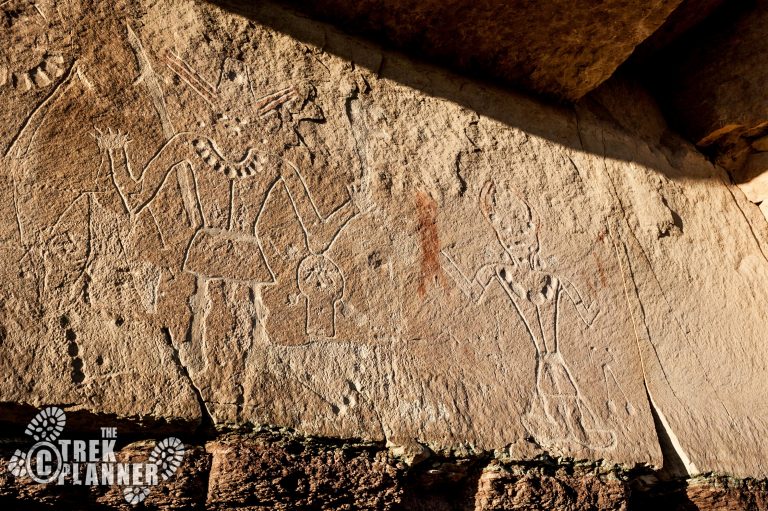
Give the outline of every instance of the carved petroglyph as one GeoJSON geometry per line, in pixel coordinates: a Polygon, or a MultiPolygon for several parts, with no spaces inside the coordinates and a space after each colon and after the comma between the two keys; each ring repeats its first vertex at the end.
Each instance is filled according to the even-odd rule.
{"type": "Polygon", "coordinates": [[[581,294],[569,280],[550,272],[541,260],[537,219],[531,206],[512,190],[498,188],[492,180],[482,187],[478,205],[503,251],[498,261],[480,266],[471,281],[446,251],[441,253],[446,262],[444,268],[467,297],[478,303],[492,283],[499,284],[511,302],[534,347],[536,362],[534,390],[523,423],[530,434],[542,445],[556,445],[564,441],[571,441],[588,448],[598,450],[616,448],[616,434],[599,426],[599,420],[579,388],[577,381],[562,354],[559,344],[559,318],[563,296],[573,305],[587,328],[591,326],[599,311],[596,303],[586,304],[581,294]]]}
{"type": "Polygon", "coordinates": [[[244,118],[232,118],[226,113],[220,114],[220,121],[225,122],[230,121],[235,129],[246,123],[251,116],[263,118],[282,105],[298,98],[296,87],[290,86],[257,98],[252,88],[248,69],[245,63],[229,58],[223,61],[218,82],[216,87],[210,84],[205,78],[183,59],[171,50],[167,50],[164,56],[167,67],[183,81],[192,91],[206,102],[211,107],[244,113],[244,118]],[[227,108],[233,104],[240,104],[234,108],[227,108]]]}
{"type": "MultiPolygon", "coordinates": [[[[12,72],[12,78],[10,82],[15,89],[26,92],[36,88],[38,89],[45,88],[52,84],[58,78],[65,74],[66,70],[65,60],[63,56],[59,55],[48,55],[37,65],[32,69],[14,72],[12,72]]],[[[5,85],[9,72],[6,67],[0,70],[0,86],[5,85]]]]}
{"type": "Polygon", "coordinates": [[[71,48],[69,42],[71,35],[67,33],[63,21],[57,10],[57,5],[52,1],[12,0],[0,3],[0,22],[3,26],[0,36],[0,94],[15,95],[20,104],[30,97],[39,98],[46,90],[55,85],[67,71],[71,63],[69,55],[71,48]]]}
{"type": "Polygon", "coordinates": [[[73,78],[80,75],[77,61],[75,61],[70,68],[65,77],[49,94],[46,98],[39,103],[31,112],[26,119],[19,130],[13,138],[6,151],[5,157],[17,159],[22,158],[26,153],[36,134],[56,100],[66,91],[73,82],[73,78]]]}
{"type": "Polygon", "coordinates": [[[215,172],[222,174],[228,179],[236,179],[246,177],[251,177],[262,171],[262,162],[259,161],[259,157],[250,147],[241,161],[237,162],[228,162],[219,149],[212,140],[194,139],[193,145],[197,154],[207,165],[211,169],[215,172]]]}
{"type": "Polygon", "coordinates": [[[31,76],[29,72],[23,72],[19,73],[14,73],[12,82],[15,89],[24,91],[28,91],[32,89],[34,85],[31,76]]]}
{"type": "Polygon", "coordinates": [[[141,191],[131,194],[123,190],[124,184],[133,180],[125,135],[108,130],[100,135],[99,143],[108,160],[114,182],[124,202],[127,212],[134,218],[146,210],[150,210],[160,190],[169,181],[172,171],[182,164],[194,170],[191,176],[186,173],[179,174],[179,182],[184,188],[195,187],[184,194],[184,202],[191,225],[195,229],[184,258],[184,269],[199,276],[243,281],[256,285],[273,283],[274,277],[263,255],[260,243],[253,230],[258,221],[259,213],[247,223],[249,230],[239,231],[234,227],[244,223],[235,221],[235,204],[239,199],[238,179],[260,177],[258,170],[266,174],[255,186],[262,188],[263,203],[277,184],[284,186],[300,221],[306,244],[318,256],[325,253],[354,213],[352,202],[348,201],[328,217],[322,217],[318,211],[302,177],[295,167],[276,158],[257,154],[251,150],[246,151],[248,156],[239,162],[234,162],[223,156],[214,141],[186,133],[177,135],[161,148],[134,180],[143,185],[141,191]],[[227,190],[224,203],[212,200],[214,193],[208,194],[202,187],[207,184],[214,188],[222,179],[227,190]]]}
{"type": "MultiPolygon", "coordinates": [[[[26,164],[26,159],[39,131],[50,119],[51,113],[74,83],[79,75],[79,66],[76,60],[67,71],[59,70],[55,71],[46,64],[41,64],[40,68],[50,70],[52,75],[63,78],[31,110],[10,140],[0,160],[0,166],[10,179],[11,192],[8,197],[12,202],[15,228],[22,253],[16,262],[25,276],[36,290],[34,308],[42,308],[45,301],[53,308],[74,298],[71,285],[81,277],[84,270],[84,255],[87,251],[87,236],[83,237],[83,227],[70,224],[67,229],[57,230],[57,225],[61,223],[61,218],[52,226],[42,229],[34,223],[35,211],[29,208],[30,195],[29,170],[26,164]]],[[[88,209],[86,204],[84,214],[78,218],[87,225],[88,209]]],[[[71,204],[77,206],[85,202],[79,195],[71,204]]],[[[57,63],[64,62],[56,58],[57,63]]]]}
{"type": "Polygon", "coordinates": [[[90,412],[196,422],[207,410],[216,426],[273,424],[309,435],[332,435],[408,445],[422,443],[442,452],[507,450],[514,460],[543,453],[647,466],[661,464],[649,397],[695,467],[719,469],[726,458],[753,468],[766,459],[757,446],[766,408],[751,397],[765,394],[763,345],[757,327],[763,319],[753,305],[765,300],[766,269],[753,237],[737,234],[746,219],[717,179],[686,179],[685,173],[713,174],[711,165],[681,145],[672,153],[607,126],[607,116],[585,117],[592,104],[579,106],[581,134],[567,112],[388,57],[378,77],[379,53],[328,36],[328,52],[245,17],[233,16],[209,2],[140,0],[110,3],[66,0],[38,4],[48,22],[30,5],[11,1],[24,12],[0,37],[0,258],[1,373],[11,376],[0,389],[0,402],[67,402],[90,412]],[[668,211],[640,207],[650,199],[636,188],[647,187],[685,219],[685,232],[671,230],[668,211]],[[13,88],[17,73],[29,73],[30,91],[13,88]],[[77,348],[64,341],[65,329],[77,334],[77,348]],[[354,49],[354,60],[338,56],[341,47],[354,49]],[[610,155],[599,157],[603,132],[610,155]],[[650,236],[638,222],[665,234],[650,236]]]}
{"type": "MultiPolygon", "coordinates": [[[[126,229],[128,217],[124,210],[116,211],[109,206],[117,194],[115,189],[105,188],[81,193],[63,210],[54,224],[41,233],[43,240],[44,287],[51,301],[57,303],[59,309],[65,309],[81,299],[87,301],[91,306],[111,310],[119,310],[137,303],[145,311],[153,313],[157,306],[157,289],[161,276],[160,270],[149,263],[133,261],[127,244],[130,234],[126,229]]],[[[108,133],[99,140],[100,144],[107,145],[104,139],[113,140],[120,135],[108,133]]]]}
{"type": "MultiPolygon", "coordinates": [[[[195,276],[195,292],[190,298],[191,320],[188,338],[180,331],[172,333],[175,340],[189,339],[190,358],[198,362],[197,369],[205,370],[205,357],[200,355],[206,345],[207,318],[210,313],[209,287],[216,282],[241,284],[250,288],[254,296],[259,297],[261,288],[276,283],[276,277],[265,254],[257,230],[257,224],[270,197],[278,187],[285,190],[298,220],[309,255],[295,263],[294,278],[305,300],[305,334],[314,337],[335,337],[336,306],[343,295],[343,276],[327,252],[341,231],[355,214],[355,206],[350,198],[328,216],[321,215],[298,168],[282,158],[256,150],[247,142],[241,158],[230,158],[215,140],[205,135],[183,132],[171,136],[140,171],[133,170],[128,147],[129,139],[118,131],[99,132],[99,144],[110,166],[110,174],[132,223],[146,212],[155,220],[163,215],[162,193],[171,187],[178,187],[184,208],[188,232],[180,270],[195,276]]],[[[230,115],[218,115],[218,121],[227,125],[226,129],[239,134],[250,118],[260,119],[296,97],[292,86],[247,102],[233,114],[232,88],[253,96],[245,65],[230,58],[224,61],[218,86],[214,89],[175,54],[168,52],[165,58],[169,68],[210,105],[226,104],[230,115]]],[[[151,69],[138,39],[128,27],[145,83],[151,69]]],[[[167,116],[159,87],[147,86],[161,120],[167,116]]]]}
{"type": "Polygon", "coordinates": [[[592,346],[590,349],[590,362],[594,365],[599,365],[602,369],[602,382],[604,386],[604,396],[606,409],[612,415],[617,416],[621,413],[625,413],[629,415],[636,415],[637,411],[628,394],[620,382],[613,367],[615,363],[615,359],[610,348],[598,349],[592,346]],[[621,409],[617,405],[616,398],[621,397],[621,409]]]}
{"type": "Polygon", "coordinates": [[[178,76],[182,80],[199,96],[211,106],[215,106],[217,99],[216,89],[203,78],[182,59],[171,50],[169,48],[164,55],[165,61],[168,68],[178,76]]]}
{"type": "Polygon", "coordinates": [[[160,119],[164,135],[168,140],[175,132],[167,111],[163,92],[150,60],[140,40],[133,30],[130,25],[126,22],[127,35],[128,41],[134,52],[139,70],[139,77],[134,81],[134,85],[141,83],[145,85],[146,89],[152,100],[154,108],[160,119]]]}
{"type": "Polygon", "coordinates": [[[343,275],[337,265],[328,256],[311,254],[301,261],[298,270],[298,284],[299,288],[306,299],[306,314],[307,318],[306,329],[307,334],[313,337],[322,337],[331,338],[335,337],[336,327],[336,308],[343,295],[344,285],[343,275]]]}

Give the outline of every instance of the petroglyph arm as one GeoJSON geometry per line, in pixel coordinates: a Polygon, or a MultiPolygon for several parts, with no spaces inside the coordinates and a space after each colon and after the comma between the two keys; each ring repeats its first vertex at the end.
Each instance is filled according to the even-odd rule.
{"type": "Polygon", "coordinates": [[[449,255],[447,251],[443,250],[439,253],[443,262],[442,267],[462,293],[476,303],[480,302],[486,290],[492,283],[496,277],[496,264],[486,264],[480,267],[471,279],[462,271],[455,260],[449,255]]]}
{"type": "Polygon", "coordinates": [[[574,305],[580,318],[587,326],[591,326],[601,311],[598,301],[594,300],[589,303],[587,303],[579,290],[570,280],[560,277],[560,281],[564,292],[564,296],[568,298],[574,305]]]}
{"type": "Polygon", "coordinates": [[[328,249],[341,231],[356,214],[356,209],[354,203],[350,198],[328,216],[324,217],[320,213],[298,168],[289,162],[280,163],[282,180],[289,195],[293,206],[300,220],[307,239],[307,243],[312,253],[321,253],[328,249]]]}
{"type": "Polygon", "coordinates": [[[192,133],[180,133],[172,137],[164,144],[160,148],[146,164],[137,175],[133,172],[129,148],[130,139],[127,134],[117,131],[96,129],[95,135],[99,148],[109,161],[110,171],[112,179],[127,212],[132,215],[138,214],[149,205],[167,179],[172,170],[178,165],[189,161],[193,154],[191,142],[197,138],[192,133]]]}

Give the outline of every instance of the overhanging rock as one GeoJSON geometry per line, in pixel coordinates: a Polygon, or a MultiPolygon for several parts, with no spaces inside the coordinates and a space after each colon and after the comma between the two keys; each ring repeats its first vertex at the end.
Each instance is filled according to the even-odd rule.
{"type": "MultiPolygon", "coordinates": [[[[628,2],[620,0],[605,0],[577,3],[561,0],[543,2],[486,0],[475,1],[461,0],[440,1],[432,0],[324,0],[309,2],[287,0],[282,2],[309,16],[332,23],[348,32],[384,43],[419,58],[442,63],[464,72],[489,78],[536,93],[571,101],[577,100],[609,78],[639,45],[650,38],[650,49],[662,46],[713,8],[720,0],[656,0],[649,2],[628,2]]],[[[213,0],[246,12],[260,8],[245,0],[213,0]]]]}

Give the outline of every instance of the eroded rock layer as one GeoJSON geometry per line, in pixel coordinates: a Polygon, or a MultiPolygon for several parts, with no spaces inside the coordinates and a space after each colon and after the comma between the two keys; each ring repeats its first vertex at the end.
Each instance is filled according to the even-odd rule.
{"type": "Polygon", "coordinates": [[[664,99],[669,116],[680,130],[718,163],[729,171],[734,182],[739,184],[749,199],[760,206],[768,219],[768,166],[765,153],[768,149],[768,101],[764,92],[768,74],[768,40],[765,36],[765,29],[768,18],[768,4],[764,1],[727,3],[704,24],[684,37],[654,62],[648,63],[645,73],[657,86],[657,94],[664,99]]]}
{"type": "MultiPolygon", "coordinates": [[[[674,482],[660,480],[654,472],[644,469],[626,470],[613,466],[544,457],[522,462],[492,455],[464,458],[433,454],[414,467],[381,445],[305,438],[285,432],[263,430],[246,434],[228,434],[206,441],[194,440],[186,445],[184,468],[172,478],[151,490],[142,504],[143,509],[184,510],[281,510],[314,509],[321,510],[530,511],[548,509],[581,511],[643,509],[682,510],[751,510],[768,508],[768,486],[765,481],[738,480],[721,477],[701,477],[674,482]]],[[[39,485],[11,476],[4,463],[0,468],[0,503],[7,509],[137,509],[126,504],[121,489],[113,487],[74,485],[39,485]]],[[[118,460],[146,460],[152,442],[145,440],[121,445],[117,453],[118,460]]],[[[24,443],[6,443],[0,453],[6,457],[16,446],[24,448],[24,443]]]]}

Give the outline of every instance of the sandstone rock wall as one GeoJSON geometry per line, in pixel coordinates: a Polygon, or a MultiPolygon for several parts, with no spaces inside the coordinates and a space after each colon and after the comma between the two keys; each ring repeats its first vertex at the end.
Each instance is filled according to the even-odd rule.
{"type": "Polygon", "coordinates": [[[768,170],[763,153],[768,149],[768,106],[764,92],[768,69],[765,28],[768,17],[768,3],[761,1],[725,4],[707,21],[684,37],[660,56],[648,63],[645,72],[652,82],[658,82],[658,94],[663,97],[667,112],[677,128],[715,161],[729,171],[734,182],[738,183],[751,201],[759,205],[768,219],[768,170]]]}
{"type": "Polygon", "coordinates": [[[67,409],[143,422],[168,423],[182,431],[236,428],[267,424],[292,428],[303,434],[378,442],[412,461],[425,449],[455,457],[495,455],[526,461],[541,455],[603,461],[607,465],[661,467],[685,477],[712,472],[766,478],[764,435],[768,427],[764,302],[768,297],[768,223],[724,173],[664,126],[650,101],[624,101],[608,87],[599,101],[575,109],[555,107],[407,61],[265,3],[244,17],[192,0],[110,2],[3,3],[7,29],[0,33],[9,80],[0,88],[0,163],[2,286],[0,290],[0,402],[33,405],[67,403],[67,409]]]}

